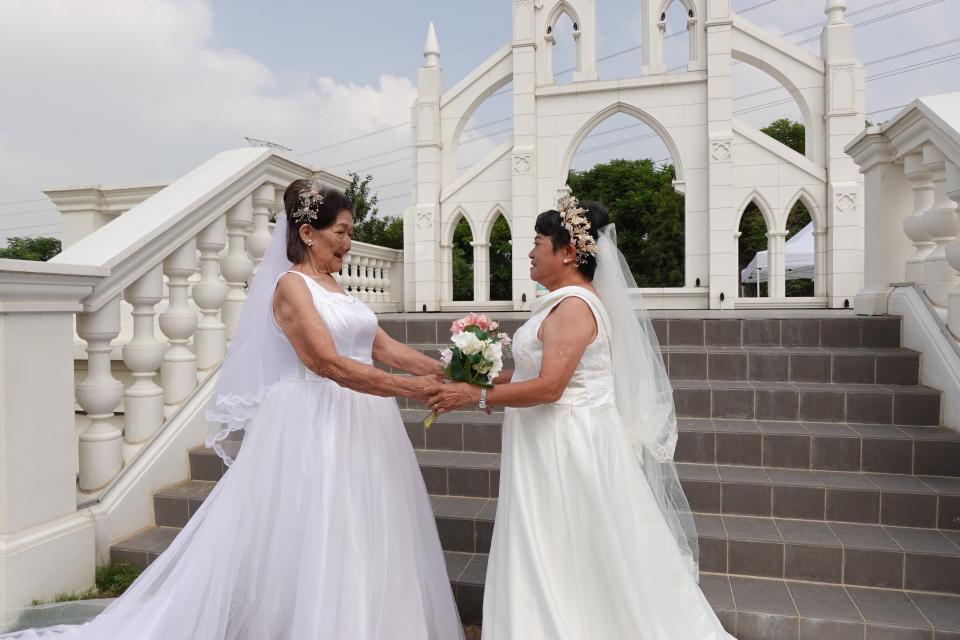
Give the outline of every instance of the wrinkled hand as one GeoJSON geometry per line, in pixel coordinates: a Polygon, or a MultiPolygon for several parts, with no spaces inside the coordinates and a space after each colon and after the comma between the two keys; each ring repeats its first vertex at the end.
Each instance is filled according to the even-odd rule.
{"type": "Polygon", "coordinates": [[[410,397],[416,401],[426,403],[432,395],[429,391],[443,385],[443,378],[435,374],[428,374],[430,375],[421,376],[413,379],[414,389],[413,393],[410,397]]]}
{"type": "Polygon", "coordinates": [[[476,405],[479,401],[481,387],[459,382],[453,382],[428,388],[426,392],[429,397],[426,403],[428,409],[435,411],[438,415],[470,405],[476,405]]]}

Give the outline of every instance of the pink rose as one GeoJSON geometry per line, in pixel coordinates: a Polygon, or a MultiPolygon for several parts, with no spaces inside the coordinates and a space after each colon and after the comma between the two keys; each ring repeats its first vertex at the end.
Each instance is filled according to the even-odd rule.
{"type": "Polygon", "coordinates": [[[484,331],[491,331],[495,329],[499,326],[497,322],[491,320],[484,314],[476,318],[476,324],[484,331]]]}

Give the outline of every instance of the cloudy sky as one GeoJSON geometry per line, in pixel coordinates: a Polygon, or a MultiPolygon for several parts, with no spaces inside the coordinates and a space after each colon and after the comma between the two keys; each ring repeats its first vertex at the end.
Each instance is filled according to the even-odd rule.
{"type": "MultiPolygon", "coordinates": [[[[316,165],[371,174],[381,198],[381,213],[398,215],[409,202],[408,119],[428,23],[435,22],[448,89],[511,38],[509,0],[434,3],[351,0],[0,0],[0,153],[0,236],[59,235],[59,216],[40,190],[47,186],[130,183],[176,179],[223,150],[247,145],[244,135],[279,143],[316,165]]],[[[849,0],[848,17],[856,26],[856,54],[867,66],[867,109],[873,122],[883,121],[915,97],[960,91],[960,4],[955,0],[849,0]]],[[[640,0],[597,0],[598,59],[600,78],[635,76],[641,67],[640,0]]],[[[818,54],[824,0],[733,0],[734,11],[818,54]]],[[[667,159],[663,144],[635,121],[621,113],[603,124],[582,144],[573,168],[582,169],[617,157],[667,159]]],[[[735,109],[741,118],[758,127],[780,117],[799,119],[799,110],[772,78],[742,63],[735,66],[734,99],[735,109]]],[[[510,88],[482,104],[462,138],[458,164],[463,171],[503,141],[512,129],[510,88]]],[[[667,68],[682,70],[686,62],[687,40],[683,10],[675,2],[667,16],[667,33],[681,32],[668,41],[667,68]]],[[[555,70],[574,66],[569,23],[559,24],[555,70]]],[[[557,82],[570,82],[569,72],[557,82]]]]}

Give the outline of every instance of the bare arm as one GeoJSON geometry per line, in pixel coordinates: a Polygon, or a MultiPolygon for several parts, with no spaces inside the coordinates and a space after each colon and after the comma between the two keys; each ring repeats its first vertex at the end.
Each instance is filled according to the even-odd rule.
{"type": "MultiPolygon", "coordinates": [[[[487,390],[487,403],[494,406],[517,407],[531,407],[556,401],[561,397],[584,353],[586,348],[596,338],[597,326],[589,305],[580,298],[570,297],[558,304],[541,326],[541,340],[545,346],[539,377],[516,383],[499,384],[487,390]]],[[[441,413],[477,403],[482,388],[461,383],[452,383],[427,389],[429,395],[428,406],[439,405],[441,413]]]]}
{"type": "Polygon", "coordinates": [[[275,317],[305,366],[318,375],[332,380],[341,386],[363,393],[384,397],[404,396],[423,401],[427,398],[424,391],[426,386],[434,386],[439,379],[435,377],[423,378],[408,378],[389,374],[370,365],[359,363],[338,353],[334,342],[320,315],[315,308],[308,286],[299,276],[286,275],[279,280],[273,304],[275,317]]]}
{"type": "Polygon", "coordinates": [[[373,345],[373,359],[378,362],[413,375],[421,376],[426,375],[437,375],[444,376],[439,360],[431,358],[391,338],[382,328],[379,328],[373,345]]]}

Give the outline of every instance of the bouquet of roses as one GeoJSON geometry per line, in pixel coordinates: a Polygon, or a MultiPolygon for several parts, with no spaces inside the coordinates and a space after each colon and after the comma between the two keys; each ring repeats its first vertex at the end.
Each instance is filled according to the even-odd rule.
{"type": "MultiPolygon", "coordinates": [[[[451,327],[453,347],[441,350],[442,368],[450,380],[479,386],[492,387],[493,381],[503,368],[503,355],[511,351],[511,339],[506,333],[496,332],[499,324],[484,315],[477,316],[472,313],[467,316],[455,321],[451,327]]],[[[423,422],[428,429],[438,415],[434,412],[423,422]]]]}

